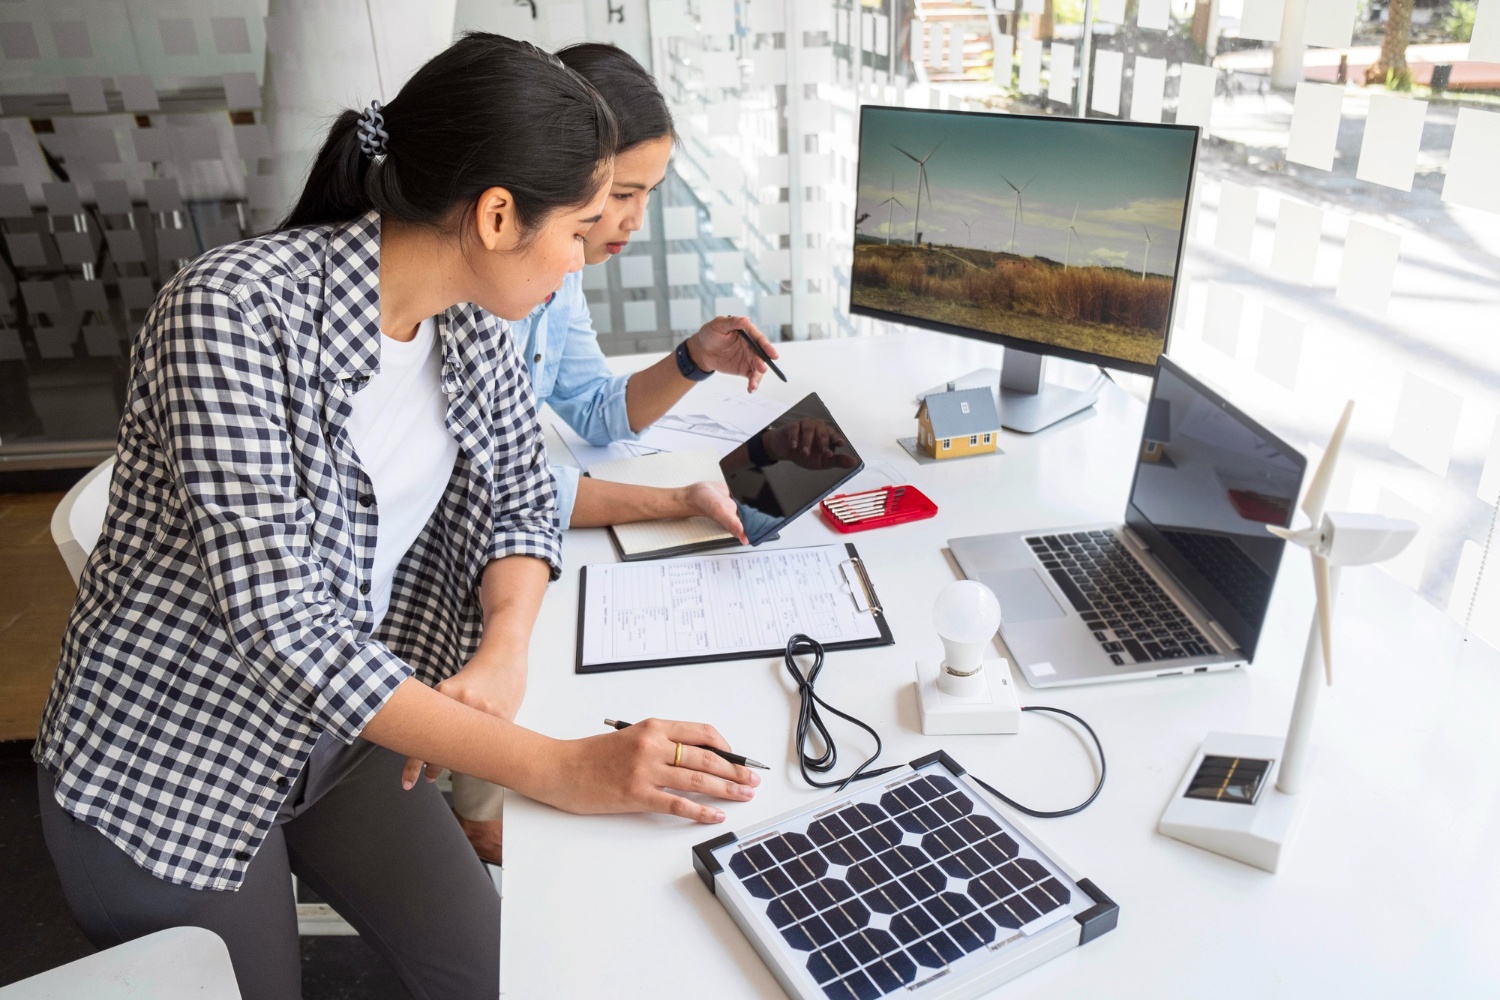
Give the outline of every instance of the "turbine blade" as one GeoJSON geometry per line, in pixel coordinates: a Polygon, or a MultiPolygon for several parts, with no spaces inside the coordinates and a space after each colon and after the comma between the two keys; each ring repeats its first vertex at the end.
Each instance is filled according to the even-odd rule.
{"type": "Polygon", "coordinates": [[[1313,566],[1318,619],[1325,670],[1325,680],[1329,686],[1332,682],[1331,672],[1332,658],[1332,593],[1330,564],[1325,556],[1313,554],[1313,566]]]}
{"type": "Polygon", "coordinates": [[[919,164],[923,162],[913,155],[895,144],[890,144],[908,158],[919,164]]]}
{"type": "Polygon", "coordinates": [[[1022,186],[1020,190],[1023,191],[1032,184],[1038,175],[1034,174],[1022,186]]]}
{"type": "Polygon", "coordinates": [[[1324,506],[1336,463],[1348,425],[1351,419],[1354,402],[1349,400],[1329,442],[1328,447],[1310,483],[1303,502],[1302,507],[1315,528],[1320,526],[1324,506]]]}
{"type": "Polygon", "coordinates": [[[944,138],[935,146],[933,148],[921,162],[925,163],[929,159],[930,159],[946,140],[946,138],[944,138]]]}
{"type": "Polygon", "coordinates": [[[1014,192],[1015,190],[1018,194],[1020,189],[1012,182],[1006,177],[1002,173],[1001,175],[1002,179],[1014,192]]]}
{"type": "Polygon", "coordinates": [[[1266,528],[1268,532],[1284,540],[1294,540],[1296,534],[1293,530],[1276,525],[1267,524],[1266,528]]]}
{"type": "Polygon", "coordinates": [[[1079,207],[1079,203],[1075,202],[1075,207],[1074,211],[1070,220],[1070,230],[1076,223],[1076,219],[1079,207]]]}

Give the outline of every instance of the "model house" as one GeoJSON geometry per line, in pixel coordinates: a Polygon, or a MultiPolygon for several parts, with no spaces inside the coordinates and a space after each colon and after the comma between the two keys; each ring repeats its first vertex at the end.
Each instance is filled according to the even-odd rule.
{"type": "Polygon", "coordinates": [[[950,386],[948,391],[931,394],[924,398],[916,414],[919,426],[918,446],[935,460],[993,452],[997,449],[1000,421],[992,392],[987,388],[956,390],[950,386]]]}

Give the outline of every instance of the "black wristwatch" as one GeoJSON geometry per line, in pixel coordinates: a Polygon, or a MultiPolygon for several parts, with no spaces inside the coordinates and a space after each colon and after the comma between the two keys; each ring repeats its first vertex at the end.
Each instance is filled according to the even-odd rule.
{"type": "Polygon", "coordinates": [[[714,372],[701,369],[692,358],[689,352],[686,339],[677,346],[675,353],[675,358],[678,369],[682,376],[694,382],[700,382],[709,378],[714,372]]]}

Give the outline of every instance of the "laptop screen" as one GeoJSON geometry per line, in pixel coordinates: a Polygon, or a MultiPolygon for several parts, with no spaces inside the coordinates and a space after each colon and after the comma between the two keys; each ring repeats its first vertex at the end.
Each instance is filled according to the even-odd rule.
{"type": "Polygon", "coordinates": [[[1253,657],[1286,543],[1267,532],[1267,525],[1289,526],[1307,463],[1304,457],[1164,357],[1151,396],[1126,522],[1173,575],[1240,646],[1247,661],[1253,657]]]}

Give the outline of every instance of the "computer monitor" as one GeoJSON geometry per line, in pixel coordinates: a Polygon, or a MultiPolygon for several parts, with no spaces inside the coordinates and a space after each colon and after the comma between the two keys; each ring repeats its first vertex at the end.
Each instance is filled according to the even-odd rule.
{"type": "Polygon", "coordinates": [[[1045,383],[1043,358],[1054,356],[1151,375],[1166,345],[1177,289],[1197,146],[1198,128],[1105,120],[864,106],[861,117],[850,313],[999,343],[1007,349],[999,374],[1002,424],[1017,431],[1036,431],[1093,404],[1097,390],[1079,391],[1045,383]]]}

